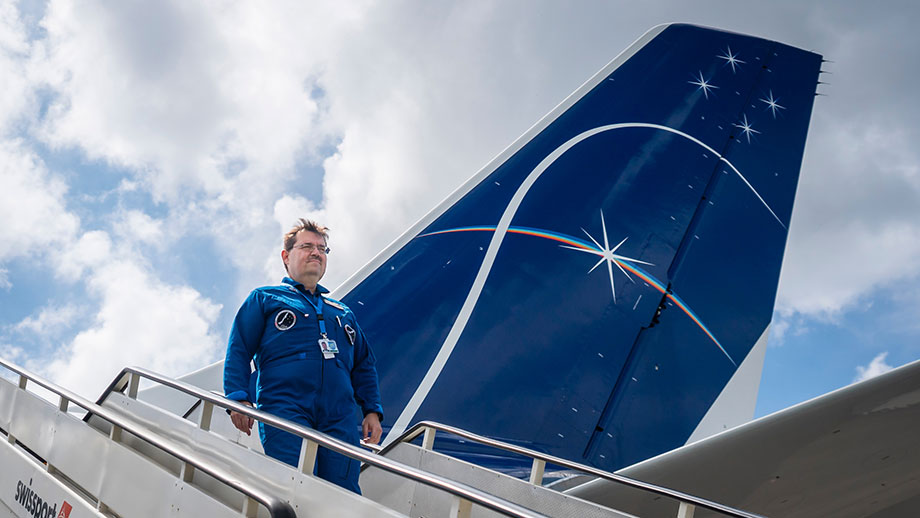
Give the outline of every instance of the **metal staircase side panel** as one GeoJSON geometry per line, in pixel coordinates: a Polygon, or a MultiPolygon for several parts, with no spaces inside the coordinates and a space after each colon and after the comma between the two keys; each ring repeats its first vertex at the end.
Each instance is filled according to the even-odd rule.
{"type": "MultiPolygon", "coordinates": [[[[212,419],[210,427],[211,432],[223,437],[229,441],[261,454],[265,454],[258,433],[257,424],[253,425],[252,433],[248,435],[235,428],[225,411],[224,410],[222,415],[215,415],[212,419]]],[[[193,423],[199,423],[202,417],[203,405],[198,405],[185,419],[193,423]]],[[[159,408],[157,404],[142,398],[139,393],[138,399],[159,408]]],[[[215,414],[220,414],[222,410],[217,410],[215,414]]]]}
{"type": "MultiPolygon", "coordinates": [[[[229,417],[222,411],[214,412],[211,422],[211,431],[199,428],[197,424],[148,403],[131,398],[119,393],[111,393],[106,400],[103,406],[118,413],[123,417],[165,436],[178,445],[203,455],[208,455],[213,462],[247,480],[289,501],[298,515],[305,516],[355,517],[372,516],[405,516],[370,499],[354,494],[324,480],[305,474],[283,463],[240,445],[231,438],[229,417]],[[219,429],[222,433],[214,433],[214,429],[219,429]]],[[[227,489],[203,473],[195,473],[195,484],[217,498],[227,496],[227,489]]],[[[146,455],[151,446],[127,435],[123,443],[146,455]]],[[[450,504],[442,508],[434,515],[444,515],[450,504]]]]}
{"type": "Polygon", "coordinates": [[[53,441],[49,449],[40,455],[71,480],[91,494],[98,496],[107,476],[112,476],[108,471],[105,463],[112,445],[110,438],[87,426],[80,420],[60,412],[49,425],[56,431],[57,440],[53,441]]]}
{"type": "MultiPolygon", "coordinates": [[[[9,432],[24,446],[78,486],[99,500],[121,517],[238,516],[239,512],[214,500],[162,468],[88,426],[81,420],[61,411],[55,406],[34,394],[19,388],[5,380],[0,380],[0,393],[12,393],[12,411],[9,417],[9,432]],[[176,502],[182,502],[183,506],[177,509],[176,502]]],[[[33,457],[25,458],[40,470],[44,470],[41,461],[33,457]]]]}
{"type": "Polygon", "coordinates": [[[2,499],[0,499],[0,518],[18,518],[8,506],[4,503],[2,499]]]}
{"type": "MultiPolygon", "coordinates": [[[[426,449],[407,443],[401,443],[387,453],[387,457],[402,463],[461,482],[511,501],[545,515],[554,517],[615,518],[626,518],[630,515],[610,509],[540,486],[426,449]]],[[[431,516],[448,504],[447,496],[406,480],[399,480],[386,473],[371,467],[362,472],[361,483],[366,495],[413,517],[431,516]]],[[[471,516],[477,517],[498,516],[482,508],[474,508],[471,516]]]]}
{"type": "MultiPolygon", "coordinates": [[[[275,460],[253,452],[200,429],[193,423],[153,406],[118,393],[111,393],[102,406],[118,413],[119,416],[167,438],[188,450],[205,452],[211,462],[235,473],[237,477],[255,483],[272,494],[285,495],[291,492],[292,475],[289,468],[275,460]]],[[[174,458],[163,458],[161,450],[127,433],[121,443],[141,455],[166,466],[179,468],[182,462],[176,463],[174,458]]],[[[196,485],[213,497],[223,501],[237,499],[237,492],[202,472],[195,472],[194,477],[196,485]]],[[[221,419],[220,413],[215,413],[214,419],[221,419]]]]}
{"type": "Polygon", "coordinates": [[[5,378],[0,377],[0,429],[5,433],[9,431],[10,424],[13,412],[13,403],[17,387],[5,378]]]}
{"type": "Polygon", "coordinates": [[[33,458],[16,446],[3,439],[0,444],[0,518],[14,517],[23,518],[33,518],[37,515],[57,518],[60,516],[69,517],[72,512],[75,517],[103,517],[93,506],[49,473],[41,466],[36,464],[33,458]]]}
{"type": "Polygon", "coordinates": [[[55,422],[57,414],[61,413],[57,408],[34,394],[18,388],[10,383],[3,381],[12,391],[12,412],[8,429],[8,433],[19,439],[28,437],[27,447],[42,458],[47,458],[54,436],[54,427],[49,425],[55,422]]]}
{"type": "MultiPolygon", "coordinates": [[[[420,511],[419,507],[427,512],[430,506],[420,505],[416,497],[420,484],[412,480],[395,476],[374,467],[368,466],[362,472],[359,479],[359,484],[364,495],[386,506],[413,518],[424,516],[420,511]]],[[[421,463],[419,454],[410,450],[399,456],[388,454],[387,457],[407,465],[418,468],[421,463]]]]}
{"type": "MultiPolygon", "coordinates": [[[[237,516],[239,511],[215,500],[198,489],[140,456],[130,449],[120,444],[110,443],[104,465],[103,482],[99,490],[99,499],[122,516],[153,516],[152,509],[160,516],[237,516]],[[186,504],[183,508],[177,509],[175,503],[181,500],[186,504]],[[189,498],[184,493],[196,493],[195,497],[189,498]]],[[[242,502],[242,495],[238,502],[242,502]]]]}

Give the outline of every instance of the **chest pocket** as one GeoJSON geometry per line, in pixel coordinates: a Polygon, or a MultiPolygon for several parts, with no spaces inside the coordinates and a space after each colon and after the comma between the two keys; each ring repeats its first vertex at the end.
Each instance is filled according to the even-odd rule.
{"type": "Polygon", "coordinates": [[[334,333],[335,339],[340,352],[336,356],[336,364],[350,373],[354,366],[354,348],[348,340],[344,333],[341,329],[337,329],[334,333]]]}
{"type": "Polygon", "coordinates": [[[336,356],[336,364],[350,373],[354,366],[354,348],[345,327],[348,323],[340,314],[337,318],[333,313],[327,321],[327,330],[330,337],[334,339],[340,352],[336,356]],[[339,325],[339,320],[341,320],[342,326],[339,325]]]}
{"type": "Polygon", "coordinates": [[[301,354],[308,359],[314,360],[323,358],[317,342],[319,338],[318,322],[312,310],[308,311],[301,302],[293,298],[286,298],[271,293],[266,298],[267,302],[264,310],[265,325],[258,352],[262,362],[263,367],[278,360],[286,359],[293,355],[301,354]]]}

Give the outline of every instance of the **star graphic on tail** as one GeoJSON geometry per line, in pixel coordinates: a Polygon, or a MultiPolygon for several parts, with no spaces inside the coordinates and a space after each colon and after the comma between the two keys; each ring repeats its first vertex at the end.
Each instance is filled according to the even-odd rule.
{"type": "Polygon", "coordinates": [[[603,211],[601,211],[601,218],[603,238],[604,242],[603,246],[589,233],[583,227],[582,230],[595,245],[597,249],[589,249],[581,248],[565,245],[560,245],[561,247],[598,256],[601,258],[587,273],[593,272],[597,267],[606,262],[607,266],[610,285],[614,303],[616,303],[616,297],[614,281],[613,266],[615,265],[631,282],[636,283],[623,266],[624,263],[637,263],[652,266],[655,264],[617,254],[616,251],[627,241],[628,237],[624,237],[616,246],[610,247],[604,218],[603,211]]]}

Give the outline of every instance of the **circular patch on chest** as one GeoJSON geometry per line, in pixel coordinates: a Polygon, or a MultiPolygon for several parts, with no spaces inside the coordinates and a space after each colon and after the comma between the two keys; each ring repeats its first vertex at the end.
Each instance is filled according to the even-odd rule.
{"type": "Polygon", "coordinates": [[[296,315],[292,310],[284,309],[277,313],[274,319],[274,324],[277,329],[281,331],[285,331],[288,330],[294,326],[296,322],[296,315]]]}

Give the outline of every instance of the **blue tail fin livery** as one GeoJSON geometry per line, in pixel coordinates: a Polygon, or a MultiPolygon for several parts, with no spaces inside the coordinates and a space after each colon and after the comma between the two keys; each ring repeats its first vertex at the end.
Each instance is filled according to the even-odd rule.
{"type": "Polygon", "coordinates": [[[431,419],[612,470],[684,444],[767,329],[771,317],[821,56],[759,38],[685,25],[665,25],[651,30],[579,89],[332,295],[352,307],[375,349],[391,437],[419,420],[431,419]]]}

